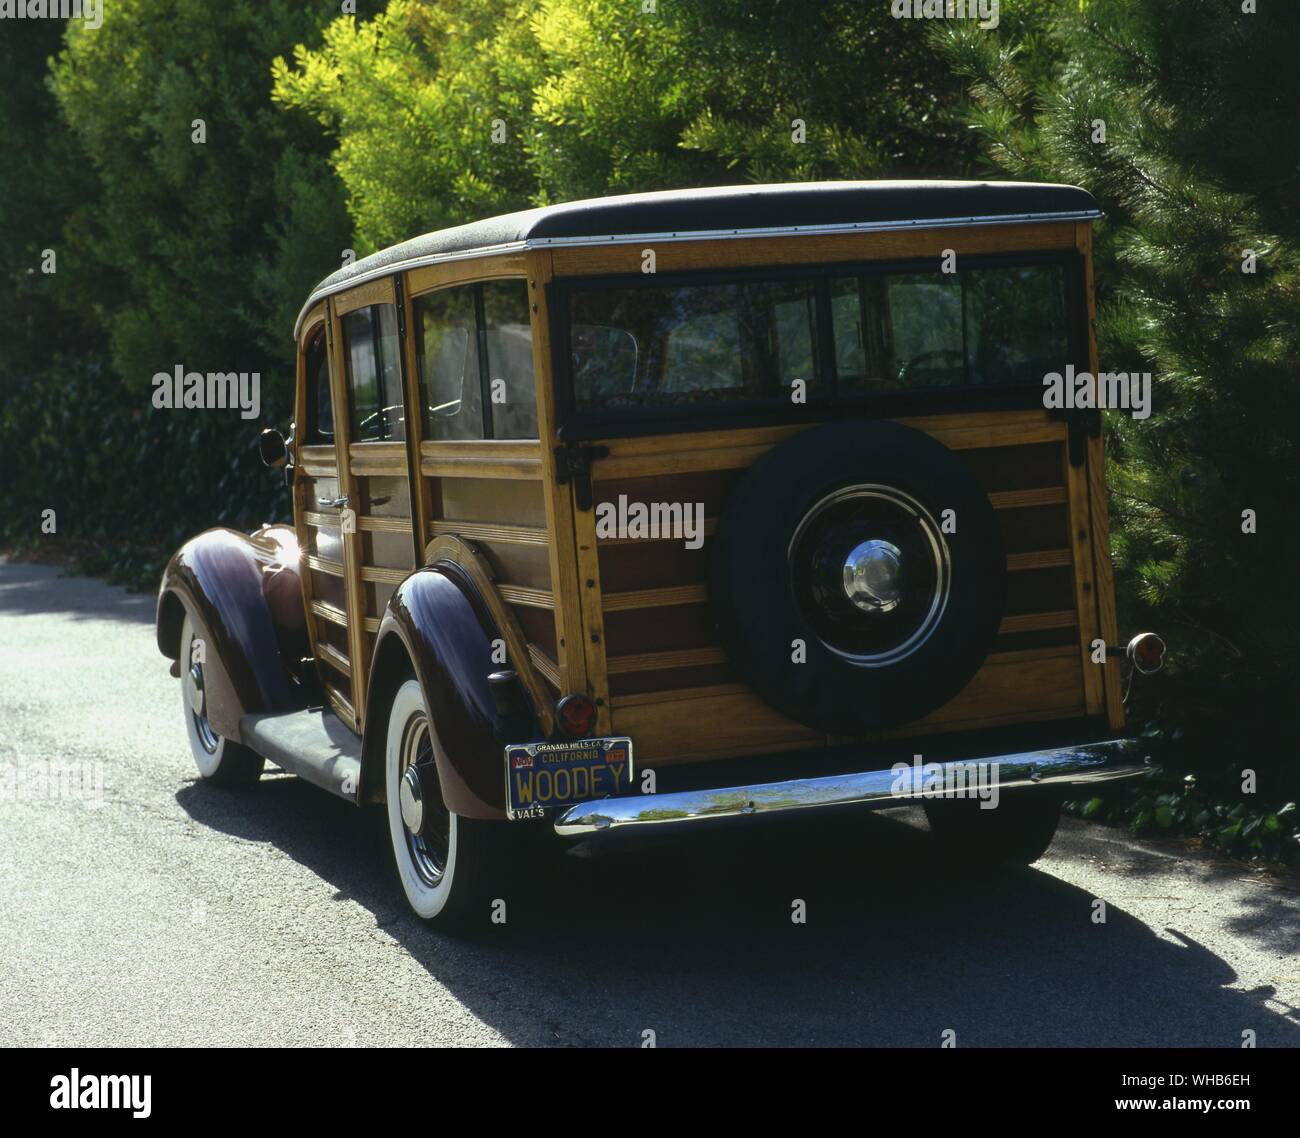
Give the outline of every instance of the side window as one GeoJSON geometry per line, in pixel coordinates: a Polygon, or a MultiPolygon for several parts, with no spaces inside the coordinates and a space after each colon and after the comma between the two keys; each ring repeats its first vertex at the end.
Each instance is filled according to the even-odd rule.
{"type": "Polygon", "coordinates": [[[441,290],[414,298],[414,306],[424,423],[424,438],[432,440],[480,439],[484,437],[474,288],[470,286],[441,290]]]}
{"type": "Polygon", "coordinates": [[[323,326],[313,337],[306,348],[305,371],[307,415],[308,419],[306,438],[309,443],[333,443],[334,432],[332,399],[325,331],[323,326]]]}
{"type": "Polygon", "coordinates": [[[538,435],[536,396],[534,380],[531,331],[527,286],[521,279],[486,283],[481,286],[489,384],[491,436],[498,439],[536,439],[538,435]]]}
{"type": "Polygon", "coordinates": [[[403,440],[405,436],[400,361],[400,348],[395,307],[390,304],[378,304],[347,313],[342,320],[351,420],[351,438],[353,442],[403,440]]]}
{"type": "Polygon", "coordinates": [[[536,439],[538,432],[529,306],[525,282],[512,280],[444,289],[415,298],[414,306],[425,434],[429,440],[484,439],[536,439]]]}

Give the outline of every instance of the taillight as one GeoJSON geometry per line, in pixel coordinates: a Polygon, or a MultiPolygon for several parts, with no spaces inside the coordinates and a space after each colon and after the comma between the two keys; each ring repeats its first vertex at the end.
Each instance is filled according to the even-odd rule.
{"type": "Polygon", "coordinates": [[[1127,654],[1136,669],[1143,674],[1151,674],[1159,671],[1163,668],[1166,645],[1162,638],[1154,633],[1146,632],[1137,635],[1131,639],[1127,646],[1127,654]]]}
{"type": "Polygon", "coordinates": [[[587,695],[575,693],[565,696],[557,703],[555,711],[556,725],[559,732],[570,738],[579,738],[589,734],[595,726],[597,715],[596,705],[587,695]]]}

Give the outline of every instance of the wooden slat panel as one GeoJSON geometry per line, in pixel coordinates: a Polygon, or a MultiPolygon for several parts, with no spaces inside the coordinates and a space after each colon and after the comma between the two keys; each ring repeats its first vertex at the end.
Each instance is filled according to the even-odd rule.
{"type": "Polygon", "coordinates": [[[344,675],[351,678],[352,672],[349,658],[325,641],[320,641],[317,646],[318,657],[329,664],[344,675]]]}
{"type": "Polygon", "coordinates": [[[542,675],[545,680],[558,690],[560,689],[560,675],[558,665],[537,645],[531,643],[527,644],[527,651],[535,669],[542,675]]]}
{"type": "Polygon", "coordinates": [[[366,516],[357,518],[358,529],[363,532],[381,532],[405,534],[409,535],[412,531],[412,520],[407,517],[385,516],[366,516]]]}
{"type": "Polygon", "coordinates": [[[323,685],[332,705],[341,718],[354,732],[358,732],[358,724],[355,710],[349,699],[334,685],[327,682],[323,685]]]}
{"type": "Polygon", "coordinates": [[[516,604],[539,609],[554,609],[554,597],[550,591],[511,585],[498,584],[497,590],[503,600],[511,604],[516,604]]]}
{"type": "Polygon", "coordinates": [[[323,457],[316,453],[326,449],[318,447],[302,447],[299,452],[298,469],[300,473],[312,477],[327,477],[332,478],[337,476],[337,462],[333,450],[329,449],[328,457],[323,457]]]}
{"type": "Polygon", "coordinates": [[[1068,550],[1051,550],[1013,554],[1007,556],[1007,567],[1009,571],[1017,571],[1068,566],[1072,564],[1072,552],[1068,550]]]}
{"type": "MultiPolygon", "coordinates": [[[[681,535],[662,535],[658,537],[638,538],[626,537],[598,538],[597,543],[599,547],[648,543],[670,541],[680,542],[684,540],[681,535]]],[[[718,518],[705,518],[700,529],[705,537],[710,536],[717,530],[718,518]]]]}
{"type": "Polygon", "coordinates": [[[424,552],[424,562],[431,565],[444,558],[459,565],[477,589],[491,617],[505,640],[508,656],[536,707],[544,736],[553,730],[553,718],[549,694],[544,688],[544,684],[528,653],[528,643],[511,606],[503,597],[492,577],[489,564],[475,547],[452,535],[435,536],[424,552]]]}
{"type": "MultiPolygon", "coordinates": [[[[357,527],[361,532],[389,532],[409,534],[412,528],[412,521],[408,518],[386,516],[384,517],[357,517],[357,527]]],[[[340,523],[339,514],[323,513],[316,511],[304,511],[303,516],[306,523],[317,528],[323,527],[337,529],[340,523]]]]}
{"type": "Polygon", "coordinates": [[[312,612],[328,622],[346,628],[347,620],[346,614],[340,609],[335,606],[319,600],[313,600],[310,605],[312,612]]]}
{"type": "Polygon", "coordinates": [[[444,440],[440,441],[425,441],[420,448],[420,469],[425,476],[504,478],[535,480],[543,476],[543,449],[536,440],[444,440]]]}
{"type": "Polygon", "coordinates": [[[995,509],[1011,509],[1049,505],[1062,504],[1067,501],[1067,492],[1064,486],[1001,492],[988,495],[990,502],[995,509]]]}
{"type": "Polygon", "coordinates": [[[1073,627],[1077,624],[1077,614],[1073,610],[1019,615],[1004,618],[999,627],[999,634],[1073,627]]]}
{"type": "Polygon", "coordinates": [[[313,569],[333,576],[342,578],[345,574],[344,567],[341,563],[308,554],[305,559],[308,566],[313,569]]]}
{"type": "MultiPolygon", "coordinates": [[[[1018,425],[1004,424],[999,418],[985,425],[951,429],[939,428],[927,431],[951,450],[974,449],[1009,445],[1042,443],[1059,441],[1065,438],[1066,429],[1064,424],[1045,420],[1041,422],[1018,425]]],[[[918,422],[901,419],[901,423],[915,426],[918,422]]]]}
{"type": "Polygon", "coordinates": [[[542,479],[541,463],[529,459],[507,460],[472,459],[448,459],[421,457],[421,474],[430,477],[472,477],[513,479],[535,481],[542,479]]]}
{"type": "Polygon", "coordinates": [[[726,657],[721,648],[711,647],[615,656],[608,658],[608,670],[610,675],[631,672],[698,666],[725,663],[726,657]]]}
{"type": "MultiPolygon", "coordinates": [[[[613,729],[636,739],[639,762],[662,765],[696,759],[815,746],[828,742],[824,735],[786,718],[741,685],[716,685],[711,689],[615,697],[613,729]],[[679,717],[667,706],[678,696],[689,701],[691,753],[680,753],[683,741],[679,717]]],[[[1084,705],[1080,667],[1073,647],[992,656],[962,692],[942,708],[917,722],[884,732],[882,737],[891,738],[1040,719],[1063,718],[1081,713],[1084,705]]]]}
{"type": "Polygon", "coordinates": [[[655,607],[701,603],[706,600],[706,588],[702,585],[687,585],[657,589],[633,590],[605,594],[603,600],[604,608],[606,612],[655,607]]]}
{"type": "Polygon", "coordinates": [[[527,271],[526,255],[520,251],[485,257],[479,256],[457,260],[450,260],[410,270],[406,276],[410,296],[456,284],[474,282],[490,278],[525,278],[527,271]]]}
{"type": "Polygon", "coordinates": [[[407,474],[407,460],[405,442],[362,442],[349,445],[349,464],[353,476],[385,476],[405,479],[407,474]]]}
{"type": "MultiPolygon", "coordinates": [[[[611,455],[594,463],[594,476],[600,480],[746,468],[779,442],[815,424],[795,427],[768,428],[731,432],[703,432],[703,437],[714,439],[713,446],[683,446],[683,436],[654,436],[634,441],[641,444],[653,440],[657,447],[629,446],[633,440],[603,440],[611,455]]],[[[1065,437],[1065,424],[1046,419],[1046,412],[1030,412],[1031,418],[1022,422],[998,415],[981,421],[961,416],[902,418],[895,421],[924,431],[954,450],[1059,441],[1065,437]]]]}
{"type": "Polygon", "coordinates": [[[405,569],[382,568],[374,566],[361,566],[360,575],[362,581],[384,583],[396,585],[401,583],[411,574],[412,570],[405,569]]]}
{"type": "Polygon", "coordinates": [[[1018,653],[1006,654],[1011,658],[990,657],[965,689],[941,708],[914,723],[884,732],[886,738],[904,737],[934,729],[952,730],[1080,715],[1084,710],[1082,679],[1077,655],[1071,647],[1068,655],[1045,658],[1017,659],[1018,653]]]}
{"type": "Polygon", "coordinates": [[[637,706],[658,703],[671,703],[714,696],[743,694],[749,690],[744,684],[736,683],[704,685],[698,687],[669,689],[612,696],[611,703],[614,708],[637,706]]]}
{"type": "Polygon", "coordinates": [[[653,476],[662,474],[747,468],[772,447],[774,442],[748,446],[728,445],[712,450],[677,450],[658,453],[620,456],[615,447],[611,446],[611,456],[596,461],[594,465],[595,475],[602,480],[653,476]]]}
{"type": "MultiPolygon", "coordinates": [[[[731,754],[762,753],[822,745],[825,735],[785,717],[746,688],[740,691],[692,698],[689,703],[690,730],[683,730],[682,717],[671,710],[670,705],[658,702],[621,703],[612,714],[612,730],[633,737],[639,769],[649,764],[661,765],[731,754]]],[[[637,697],[618,697],[623,700],[637,697]]]]}
{"type": "Polygon", "coordinates": [[[466,539],[512,544],[546,546],[549,538],[545,529],[533,527],[454,521],[434,521],[431,532],[435,535],[447,534],[459,536],[466,539]]]}
{"type": "Polygon", "coordinates": [[[359,308],[377,304],[395,303],[395,287],[394,278],[390,276],[371,281],[337,294],[330,298],[330,304],[335,314],[340,316],[359,308]]]}

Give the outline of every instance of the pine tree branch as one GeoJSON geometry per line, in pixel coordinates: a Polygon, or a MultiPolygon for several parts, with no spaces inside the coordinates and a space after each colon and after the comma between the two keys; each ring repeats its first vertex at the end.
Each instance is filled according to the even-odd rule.
{"type": "Polygon", "coordinates": [[[1094,35],[1113,50],[1146,69],[1145,78],[1154,82],[1164,81],[1176,86],[1185,87],[1209,95],[1224,92],[1243,92],[1276,96],[1274,87],[1243,84],[1208,84],[1179,76],[1171,72],[1162,72],[1147,58],[1111,38],[1092,20],[1086,18],[1085,26],[1094,35]]]}
{"type": "Polygon", "coordinates": [[[1134,494],[1114,491],[1115,497],[1144,505],[1166,517],[1181,521],[1193,527],[1208,533],[1212,531],[1202,520],[1171,510],[1164,506],[1134,494]]]}

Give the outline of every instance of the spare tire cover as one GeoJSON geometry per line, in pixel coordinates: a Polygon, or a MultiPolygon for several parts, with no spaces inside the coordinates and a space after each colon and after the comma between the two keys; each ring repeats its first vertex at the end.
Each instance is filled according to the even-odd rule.
{"type": "Polygon", "coordinates": [[[807,430],[774,447],[747,470],[733,490],[717,527],[710,564],[710,598],[719,635],[735,670],[765,701],[794,719],[826,732],[853,735],[910,722],[945,704],[969,682],[984,661],[1000,625],[1005,605],[1006,561],[995,511],[964,460],[929,435],[893,422],[859,421],[830,424],[807,430]]]}

